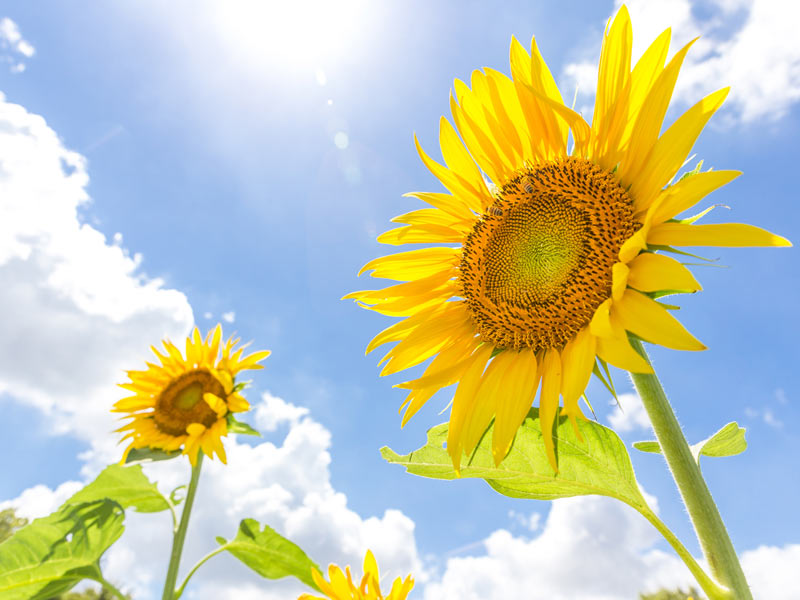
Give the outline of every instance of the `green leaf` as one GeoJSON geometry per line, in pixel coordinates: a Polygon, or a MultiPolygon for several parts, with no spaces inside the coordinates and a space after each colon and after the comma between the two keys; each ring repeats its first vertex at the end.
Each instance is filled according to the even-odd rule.
{"type": "Polygon", "coordinates": [[[726,425],[709,438],[699,443],[692,446],[692,451],[696,456],[701,455],[713,457],[721,457],[737,455],[745,451],[747,447],[745,436],[746,429],[741,427],[735,422],[731,422],[726,425]]]}
{"type": "MultiPolygon", "coordinates": [[[[700,456],[719,457],[732,456],[742,453],[747,447],[745,436],[746,429],[742,428],[735,422],[730,422],[710,437],[691,446],[692,453],[698,463],[700,456]]],[[[637,449],[644,452],[661,453],[661,448],[657,441],[634,442],[633,446],[637,449]]]]}
{"type": "MultiPolygon", "coordinates": [[[[630,460],[624,444],[614,431],[594,422],[578,421],[578,427],[584,438],[584,443],[578,440],[568,419],[559,417],[554,434],[559,470],[555,475],[545,452],[537,409],[532,408],[517,434],[511,450],[499,466],[495,466],[491,448],[491,427],[487,431],[470,459],[461,468],[460,477],[485,479],[490,486],[500,493],[511,497],[544,500],[592,494],[614,497],[635,507],[647,506],[639,491],[630,460]]],[[[404,465],[409,473],[427,477],[450,480],[460,478],[453,469],[451,459],[444,447],[449,425],[445,423],[429,430],[427,445],[403,457],[386,447],[381,449],[382,456],[389,462],[404,465]]]]}
{"type": "Polygon", "coordinates": [[[169,504],[154,483],[150,482],[144,474],[140,465],[128,466],[121,466],[117,464],[112,464],[104,469],[95,480],[79,491],[68,500],[65,505],[90,502],[106,498],[116,501],[124,509],[133,508],[139,512],[157,512],[169,509],[169,504]]]}
{"type": "Polygon", "coordinates": [[[118,503],[105,499],[76,505],[65,505],[58,511],[46,517],[35,520],[0,545],[0,597],[4,600],[44,600],[69,590],[82,579],[100,577],[98,562],[105,551],[119,538],[123,531],[124,511],[118,503]]]}
{"type": "Polygon", "coordinates": [[[227,423],[227,429],[229,433],[234,433],[261,437],[261,434],[247,423],[237,420],[232,413],[228,413],[226,417],[227,423]]]}
{"type": "Polygon", "coordinates": [[[127,457],[126,456],[125,464],[133,464],[146,461],[156,461],[169,460],[182,455],[180,451],[169,452],[159,449],[144,447],[146,448],[134,449],[130,450],[127,457]]]}
{"type": "Polygon", "coordinates": [[[319,590],[312,578],[312,568],[320,569],[305,553],[300,547],[280,535],[267,525],[262,528],[255,519],[243,519],[240,524],[236,537],[230,542],[221,537],[215,538],[225,549],[261,576],[271,579],[293,576],[314,589],[319,590]]]}
{"type": "Polygon", "coordinates": [[[649,441],[641,441],[633,443],[633,447],[643,452],[652,453],[661,453],[661,449],[659,443],[653,439],[649,441]]]}

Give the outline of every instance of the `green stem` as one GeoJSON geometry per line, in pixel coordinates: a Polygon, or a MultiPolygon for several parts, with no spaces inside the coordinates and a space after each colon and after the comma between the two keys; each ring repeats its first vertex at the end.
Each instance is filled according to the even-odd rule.
{"type": "Polygon", "coordinates": [[[730,590],[721,586],[710,577],[706,573],[691,554],[669,528],[657,516],[647,505],[643,507],[629,504],[638,511],[659,531],[676,552],[686,565],[710,600],[731,600],[733,596],[730,590]]]}
{"type": "Polygon", "coordinates": [[[177,529],[174,533],[171,555],[163,592],[162,596],[162,600],[173,600],[175,592],[175,586],[177,579],[181,556],[198,482],[203,459],[203,454],[200,450],[197,455],[196,463],[192,468],[191,477],[179,525],[177,529]]]}
{"type": "MultiPolygon", "coordinates": [[[[732,592],[731,598],[738,600],[752,600],[751,593],[734,548],[717,507],[659,380],[655,374],[631,373],[633,381],[651,421],[655,434],[691,519],[704,555],[715,578],[732,592]]],[[[641,343],[637,338],[631,337],[631,345],[649,362],[647,355],[641,343]]]]}
{"type": "Polygon", "coordinates": [[[93,577],[91,579],[101,584],[102,588],[110,592],[114,595],[121,600],[129,600],[126,596],[112,584],[103,577],[99,572],[99,566],[98,569],[98,573],[93,577]]]}
{"type": "Polygon", "coordinates": [[[178,600],[181,596],[190,579],[197,570],[207,561],[218,554],[226,550],[227,546],[220,546],[206,555],[197,562],[187,575],[180,587],[179,587],[175,593],[174,600],[178,600]]]}

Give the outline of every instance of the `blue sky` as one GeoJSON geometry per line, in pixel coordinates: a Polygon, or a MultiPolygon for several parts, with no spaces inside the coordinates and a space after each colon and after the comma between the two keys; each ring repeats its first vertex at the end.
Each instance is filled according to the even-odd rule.
{"type": "MultiPolygon", "coordinates": [[[[352,0],[333,10],[314,2],[260,9],[250,3],[96,3],[77,10],[65,3],[4,2],[0,24],[0,82],[7,128],[19,127],[0,156],[0,183],[25,201],[0,197],[7,228],[0,227],[0,271],[8,286],[0,302],[5,311],[0,389],[2,420],[0,498],[11,500],[40,484],[41,507],[53,502],[62,483],[81,480],[115,451],[104,411],[116,398],[113,386],[123,368],[136,368],[147,356],[147,346],[167,334],[178,340],[193,322],[204,330],[226,316],[225,328],[274,352],[254,379],[251,400],[270,392],[259,422],[271,424],[264,442],[285,450],[293,431],[319,438],[319,453],[310,457],[334,505],[343,496],[359,541],[320,546],[318,561],[356,562],[360,543],[381,531],[415,547],[384,558],[397,571],[414,567],[423,574],[416,595],[432,598],[451,577],[469,578],[465,561],[497,558],[489,541],[504,531],[533,554],[537,540],[556,531],[549,504],[503,499],[475,480],[447,483],[416,478],[384,463],[376,450],[385,444],[404,452],[423,444],[426,428],[445,420],[446,394],[439,394],[401,431],[397,411],[404,393],[391,387],[404,377],[378,378],[377,355],[363,356],[367,341],[392,321],[339,300],[346,293],[372,284],[355,276],[362,264],[385,251],[374,240],[393,216],[418,207],[404,192],[440,189],[414,151],[412,132],[435,157],[439,117],[447,112],[451,81],[485,65],[507,72],[510,35],[527,43],[534,34],[567,99],[579,85],[578,108],[592,110],[591,80],[604,24],[615,8],[611,2],[542,3],[416,2],[369,3],[352,0]],[[38,187],[18,157],[55,157],[65,168],[38,187]]],[[[794,249],[711,249],[704,252],[725,267],[696,267],[704,292],[681,300],[681,321],[711,349],[697,355],[653,348],[651,354],[690,441],[701,440],[732,419],[746,427],[750,447],[744,455],[704,463],[706,475],[738,550],[770,554],[775,565],[800,551],[800,521],[796,509],[800,401],[795,391],[798,272],[794,249]]],[[[669,120],[703,95],[730,83],[733,94],[694,148],[707,167],[744,170],[744,175],[710,200],[723,205],[708,220],[755,223],[798,242],[796,140],[800,132],[800,48],[766,1],[674,0],[658,5],[630,2],[636,43],[643,44],[673,24],[674,45],[702,33],[681,80],[669,120]]],[[[687,542],[693,535],[661,459],[631,450],[639,481],[659,502],[663,519],[687,542]]],[[[601,423],[619,415],[598,383],[589,390],[601,423]]],[[[620,432],[628,442],[650,436],[637,422],[635,399],[620,432]]],[[[571,503],[563,511],[605,514],[636,521],[606,504],[571,503]]],[[[666,548],[642,533],[640,558],[666,548]]],[[[268,500],[272,481],[252,481],[268,500]]],[[[625,374],[617,373],[618,389],[630,390],[625,374]]],[[[571,597],[590,597],[591,582],[571,597]]],[[[136,591],[146,598],[146,581],[136,591]]]]}

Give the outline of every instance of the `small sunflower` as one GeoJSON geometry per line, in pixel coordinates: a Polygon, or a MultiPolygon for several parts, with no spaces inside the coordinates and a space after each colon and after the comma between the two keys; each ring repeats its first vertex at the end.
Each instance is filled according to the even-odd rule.
{"type": "Polygon", "coordinates": [[[236,348],[240,340],[231,338],[223,343],[221,325],[218,326],[203,339],[197,327],[186,340],[185,358],[177,347],[167,340],[163,341],[165,353],[151,347],[161,364],[147,363],[147,370],[126,372],[131,382],[118,385],[134,394],[116,402],[111,412],[123,413],[131,421],[116,431],[126,432],[123,438],[131,441],[123,456],[123,462],[131,450],[148,447],[169,452],[181,449],[194,466],[199,449],[209,458],[216,454],[224,464],[227,458],[220,438],[227,435],[229,414],[246,411],[251,407],[239,391],[243,385],[235,382],[236,375],[243,370],[264,368],[257,363],[269,356],[270,351],[261,351],[243,357],[243,347],[236,348]]]}
{"type": "Polygon", "coordinates": [[[551,428],[559,412],[573,423],[584,417],[578,404],[592,374],[609,364],[633,372],[652,372],[647,363],[629,344],[628,334],[673,349],[699,351],[706,347],[687,331],[656,298],[673,293],[696,292],[702,288],[688,269],[668,253],[684,255],[679,246],[789,246],[788,240],[751,225],[735,223],[696,225],[697,217],[675,217],[739,175],[737,171],[695,172],[672,183],[703,128],[729,92],[726,88],[704,97],[659,135],[682,62],[692,43],[679,50],[665,65],[671,30],[663,31],[631,69],[632,27],[624,5],[605,31],[599,64],[598,84],[591,126],[565,104],[534,40],[529,54],[514,37],[510,47],[511,78],[490,68],[472,73],[471,87],[457,79],[449,102],[456,128],[442,116],[439,141],[446,166],[433,161],[415,141],[421,160],[450,193],[418,192],[407,194],[431,205],[393,219],[405,225],[382,234],[377,241],[392,245],[429,243],[438,245],[380,257],[363,266],[374,277],[404,282],[381,289],[356,292],[346,296],[381,314],[405,318],[374,337],[366,352],[384,344],[398,342],[385,356],[381,376],[396,373],[434,357],[421,377],[397,386],[410,390],[402,406],[404,425],[438,390],[458,382],[451,408],[447,448],[457,471],[463,454],[470,454],[494,418],[493,451],[496,462],[503,460],[538,391],[544,444],[553,468],[557,469],[551,428]]]}
{"type": "Polygon", "coordinates": [[[400,577],[396,578],[388,595],[384,596],[380,588],[380,579],[378,567],[372,552],[368,550],[365,556],[363,568],[364,574],[358,587],[353,581],[349,566],[343,571],[338,566],[331,564],[328,571],[330,582],[326,581],[319,571],[312,569],[312,577],[326,597],[321,597],[308,594],[301,595],[298,600],[359,600],[406,600],[415,583],[409,574],[404,581],[400,577]]]}

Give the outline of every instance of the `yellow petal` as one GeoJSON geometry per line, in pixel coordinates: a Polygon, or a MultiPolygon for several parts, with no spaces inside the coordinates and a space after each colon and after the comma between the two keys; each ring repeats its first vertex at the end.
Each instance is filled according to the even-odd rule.
{"type": "Polygon", "coordinates": [[[609,298],[600,304],[600,305],[596,310],[590,323],[590,329],[592,334],[599,337],[610,337],[614,335],[612,329],[610,319],[610,312],[612,304],[612,299],[609,298]]]}
{"type": "Polygon", "coordinates": [[[645,164],[636,179],[630,182],[630,190],[635,202],[636,211],[647,208],[651,204],[662,189],[683,164],[700,133],[709,119],[722,104],[730,88],[725,88],[707,96],[683,114],[656,142],[645,164]]]}
{"type": "Polygon", "coordinates": [[[441,225],[410,225],[389,230],[378,236],[377,241],[384,244],[391,245],[411,244],[420,243],[461,243],[465,236],[465,232],[441,225]]]}
{"type": "Polygon", "coordinates": [[[636,373],[653,373],[652,368],[630,345],[626,337],[609,337],[607,338],[597,338],[597,352],[598,356],[608,363],[621,369],[636,373]]]}
{"type": "Polygon", "coordinates": [[[413,197],[429,204],[439,210],[453,217],[459,222],[474,221],[475,215],[466,203],[462,199],[446,193],[420,192],[410,192],[403,195],[406,197],[413,197]]]}
{"type": "Polygon", "coordinates": [[[496,412],[497,407],[509,370],[513,363],[515,353],[503,351],[491,360],[483,376],[470,411],[465,421],[464,428],[464,449],[468,455],[473,451],[484,434],[496,412]]]}
{"type": "Polygon", "coordinates": [[[494,348],[489,344],[484,344],[475,353],[470,364],[461,379],[455,393],[451,410],[447,442],[447,450],[453,462],[454,468],[458,473],[460,466],[461,458],[464,447],[464,431],[467,418],[471,413],[486,365],[490,358],[494,348]]]}
{"type": "Polygon", "coordinates": [[[641,110],[631,131],[630,145],[620,169],[620,179],[623,185],[631,184],[640,173],[650,154],[658,138],[680,68],[689,49],[694,42],[694,39],[676,53],[666,68],[660,74],[642,102],[641,110]]]}
{"type": "Polygon", "coordinates": [[[791,241],[753,225],[734,223],[697,225],[667,222],[652,227],[648,235],[648,243],[655,245],[682,246],[709,246],[732,247],[767,246],[792,246],[791,241]]]}
{"type": "Polygon", "coordinates": [[[415,250],[379,257],[369,262],[359,271],[359,275],[369,270],[373,270],[372,277],[393,279],[409,281],[424,278],[455,266],[461,261],[461,248],[435,247],[415,250]]]}
{"type": "Polygon", "coordinates": [[[584,328],[567,344],[562,352],[563,381],[561,387],[561,392],[564,399],[565,412],[571,416],[581,412],[578,407],[578,400],[585,390],[591,376],[595,362],[596,350],[596,338],[591,333],[589,328],[584,328]]]}
{"type": "Polygon", "coordinates": [[[557,474],[558,470],[553,437],[553,425],[558,411],[560,390],[562,381],[562,372],[561,359],[558,351],[554,349],[548,349],[545,353],[541,369],[542,379],[542,387],[540,395],[540,404],[539,415],[545,449],[550,463],[553,469],[557,474]]]}
{"type": "Polygon", "coordinates": [[[660,223],[672,218],[695,205],[711,192],[728,183],[740,175],[741,171],[728,170],[724,171],[710,171],[696,174],[685,178],[664,190],[653,205],[653,212],[650,219],[654,224],[660,223]]]}
{"type": "Polygon", "coordinates": [[[444,159],[451,172],[459,178],[463,186],[467,187],[471,194],[462,198],[467,201],[470,208],[476,211],[482,211],[483,207],[489,204],[491,195],[481,174],[476,164],[465,148],[453,127],[445,117],[440,117],[440,143],[444,159]]]}
{"type": "Polygon", "coordinates": [[[498,391],[496,414],[493,432],[492,449],[495,464],[499,464],[506,456],[514,439],[516,433],[532,405],[535,397],[540,377],[536,359],[534,352],[528,349],[517,352],[510,350],[503,351],[510,355],[510,364],[505,378],[503,387],[498,391]]]}
{"type": "Polygon", "coordinates": [[[690,292],[700,291],[702,288],[688,269],[675,259],[661,254],[647,252],[639,255],[630,263],[630,273],[627,280],[629,286],[643,292],[652,292],[664,290],[674,290],[690,292]]]}
{"type": "Polygon", "coordinates": [[[634,290],[627,289],[621,300],[614,304],[614,312],[618,316],[623,327],[646,340],[672,349],[697,351],[707,349],[704,345],[691,335],[663,306],[641,293],[634,290]]]}
{"type": "Polygon", "coordinates": [[[629,274],[629,267],[623,263],[615,263],[612,268],[612,297],[614,301],[620,300],[625,289],[626,288],[629,274]]]}

